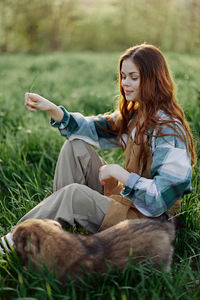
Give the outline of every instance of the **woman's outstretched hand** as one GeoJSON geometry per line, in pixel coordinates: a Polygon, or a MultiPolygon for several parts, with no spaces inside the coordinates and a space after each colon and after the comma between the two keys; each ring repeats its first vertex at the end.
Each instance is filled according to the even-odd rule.
{"type": "Polygon", "coordinates": [[[60,122],[63,118],[64,113],[63,113],[62,109],[50,101],[39,95],[34,93],[25,93],[25,105],[29,111],[34,112],[37,110],[46,111],[52,119],[53,119],[57,122],[60,122]]]}
{"type": "Polygon", "coordinates": [[[113,177],[120,181],[121,183],[126,184],[126,182],[130,174],[129,172],[119,165],[117,164],[107,164],[109,165],[104,165],[100,167],[99,172],[99,179],[102,185],[103,183],[103,186],[108,178],[113,177]]]}
{"type": "Polygon", "coordinates": [[[54,104],[48,100],[41,96],[37,94],[33,93],[25,93],[25,104],[28,110],[32,111],[36,111],[36,109],[44,111],[48,111],[53,109],[55,108],[55,104],[54,104]]]}

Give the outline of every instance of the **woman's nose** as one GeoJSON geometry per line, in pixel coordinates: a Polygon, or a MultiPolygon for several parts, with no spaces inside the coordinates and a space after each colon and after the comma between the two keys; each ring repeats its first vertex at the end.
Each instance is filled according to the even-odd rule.
{"type": "Polygon", "coordinates": [[[130,82],[128,77],[124,78],[122,81],[122,85],[129,85],[130,83],[130,82]]]}

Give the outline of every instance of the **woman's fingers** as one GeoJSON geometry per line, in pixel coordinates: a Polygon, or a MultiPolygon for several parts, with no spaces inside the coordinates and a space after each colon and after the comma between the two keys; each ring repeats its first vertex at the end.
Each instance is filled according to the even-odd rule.
{"type": "Polygon", "coordinates": [[[31,93],[25,93],[25,105],[29,111],[35,112],[37,110],[35,109],[41,110],[45,110],[46,106],[46,102],[49,101],[37,94],[31,93]]]}
{"type": "Polygon", "coordinates": [[[25,105],[29,111],[34,112],[36,111],[36,107],[39,103],[39,95],[31,93],[25,93],[25,105]]]}
{"type": "Polygon", "coordinates": [[[36,103],[40,102],[41,98],[39,95],[32,93],[25,93],[25,104],[29,104],[36,105],[36,103]]]}
{"type": "Polygon", "coordinates": [[[35,112],[37,110],[31,106],[27,104],[25,104],[28,110],[32,112],[35,112]]]}

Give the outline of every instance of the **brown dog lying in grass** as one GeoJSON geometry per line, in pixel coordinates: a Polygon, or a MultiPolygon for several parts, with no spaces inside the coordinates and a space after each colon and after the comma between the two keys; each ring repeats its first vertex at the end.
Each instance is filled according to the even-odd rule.
{"type": "Polygon", "coordinates": [[[167,271],[170,269],[172,260],[173,248],[172,244],[175,236],[175,232],[174,225],[167,220],[163,221],[145,218],[143,219],[127,220],[98,233],[90,235],[71,234],[63,230],[58,222],[52,220],[46,219],[41,220],[37,219],[29,219],[18,225],[13,233],[14,248],[28,266],[28,259],[32,261],[35,271],[38,267],[38,263],[47,267],[50,272],[55,268],[55,277],[64,283],[68,273],[69,274],[83,275],[83,269],[89,272],[107,272],[108,266],[112,267],[114,263],[120,269],[124,268],[128,260],[133,264],[137,262],[143,262],[150,258],[155,266],[159,268],[163,265],[167,271]]]}

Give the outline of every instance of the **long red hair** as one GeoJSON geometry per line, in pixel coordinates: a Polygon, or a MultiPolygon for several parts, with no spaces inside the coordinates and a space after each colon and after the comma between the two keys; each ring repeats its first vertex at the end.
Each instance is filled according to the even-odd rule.
{"type": "Polygon", "coordinates": [[[119,73],[120,91],[121,93],[118,104],[118,108],[120,112],[120,116],[117,123],[117,130],[113,128],[115,132],[117,131],[119,138],[122,138],[123,133],[127,133],[129,120],[130,121],[135,113],[134,102],[126,101],[121,82],[121,69],[123,61],[130,58],[139,70],[140,76],[140,83],[139,96],[137,100],[139,103],[138,113],[138,119],[144,119],[143,123],[137,122],[136,129],[135,141],[141,145],[140,159],[145,160],[145,145],[147,142],[146,135],[148,135],[148,130],[154,128],[158,128],[158,136],[164,136],[160,130],[159,130],[164,124],[174,129],[175,135],[179,136],[181,140],[185,143],[187,151],[191,156],[191,160],[192,166],[196,161],[196,156],[192,136],[188,125],[185,119],[183,111],[177,101],[175,93],[175,86],[166,61],[160,50],[153,45],[143,44],[128,49],[121,57],[119,63],[119,73]],[[171,117],[171,120],[159,120],[158,111],[160,110],[164,112],[171,117]],[[177,128],[178,122],[183,129],[177,128]]]}

